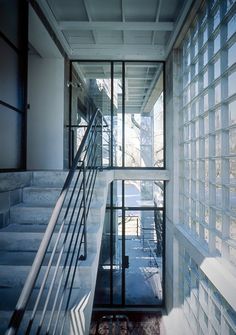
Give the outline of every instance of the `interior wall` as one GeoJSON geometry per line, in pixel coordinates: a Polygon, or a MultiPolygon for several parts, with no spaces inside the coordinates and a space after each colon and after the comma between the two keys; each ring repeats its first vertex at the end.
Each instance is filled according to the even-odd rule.
{"type": "Polygon", "coordinates": [[[64,59],[42,58],[38,55],[29,55],[29,62],[28,91],[28,102],[30,106],[28,113],[27,148],[27,169],[63,169],[63,131],[64,109],[64,59]]]}
{"type": "Polygon", "coordinates": [[[34,170],[41,169],[45,170],[52,169],[63,169],[63,142],[64,120],[65,70],[64,60],[53,40],[32,7],[29,7],[29,42],[31,46],[31,50],[28,60],[28,99],[29,109],[27,115],[27,169],[34,170]]]}

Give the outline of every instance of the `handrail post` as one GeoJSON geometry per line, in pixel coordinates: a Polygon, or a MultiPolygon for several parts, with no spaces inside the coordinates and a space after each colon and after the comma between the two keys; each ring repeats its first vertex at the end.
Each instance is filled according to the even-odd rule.
{"type": "Polygon", "coordinates": [[[84,261],[87,257],[87,222],[87,214],[86,216],[87,211],[86,194],[86,172],[85,161],[83,161],[83,203],[84,207],[83,216],[83,226],[84,224],[83,232],[84,248],[84,252],[83,259],[84,261]]]}
{"type": "Polygon", "coordinates": [[[101,112],[101,167],[100,167],[102,171],[103,167],[103,116],[101,112]]]}

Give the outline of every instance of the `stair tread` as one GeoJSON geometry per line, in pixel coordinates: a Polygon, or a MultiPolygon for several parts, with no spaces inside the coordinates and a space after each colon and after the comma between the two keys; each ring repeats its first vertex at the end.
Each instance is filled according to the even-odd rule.
{"type": "MultiPolygon", "coordinates": [[[[12,206],[10,214],[11,223],[6,227],[0,230],[0,317],[0,325],[2,324],[2,317],[6,321],[10,315],[10,310],[13,309],[32,264],[48,223],[49,218],[57,200],[67,175],[68,171],[60,171],[55,173],[55,171],[41,172],[36,172],[33,172],[33,180],[32,185],[25,187],[23,191],[23,202],[12,206]],[[5,309],[4,315],[1,312],[5,309]]],[[[76,266],[76,278],[75,289],[76,293],[73,297],[73,306],[77,307],[83,297],[89,296],[94,287],[96,279],[96,272],[99,255],[100,240],[102,233],[103,220],[100,215],[104,215],[107,189],[108,184],[101,179],[97,178],[91,204],[91,211],[88,217],[87,233],[88,235],[88,258],[84,261],[80,261],[80,266],[76,266]]],[[[51,253],[47,252],[41,271],[44,271],[51,253]]],[[[61,226],[57,225],[56,233],[61,226]]],[[[88,308],[92,308],[92,300],[88,308]]],[[[89,299],[93,299],[93,293],[92,293],[89,299]]],[[[53,260],[52,268],[56,265],[53,260]]],[[[62,216],[66,208],[63,207],[62,216]]],[[[2,328],[0,327],[0,334],[2,328]]]]}

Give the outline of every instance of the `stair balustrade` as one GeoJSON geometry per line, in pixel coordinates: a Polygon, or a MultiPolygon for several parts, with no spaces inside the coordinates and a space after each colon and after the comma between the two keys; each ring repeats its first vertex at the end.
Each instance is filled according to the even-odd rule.
{"type": "MultiPolygon", "coordinates": [[[[37,253],[21,293],[5,334],[7,335],[20,334],[67,334],[69,325],[68,318],[68,312],[74,303],[74,300],[78,298],[84,278],[80,278],[80,265],[87,260],[87,220],[97,174],[98,170],[103,168],[103,140],[105,132],[106,143],[109,136],[109,130],[108,125],[103,117],[101,112],[97,109],[90,121],[75,157],[53,211],[37,253]]],[[[107,156],[107,142],[105,151],[107,156]]]]}

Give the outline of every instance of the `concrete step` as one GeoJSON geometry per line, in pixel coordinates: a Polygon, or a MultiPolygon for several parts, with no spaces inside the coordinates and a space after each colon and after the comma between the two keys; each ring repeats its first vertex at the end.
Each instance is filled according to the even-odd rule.
{"type": "Polygon", "coordinates": [[[68,172],[69,171],[35,171],[33,172],[32,181],[32,186],[45,187],[57,187],[61,188],[63,185],[66,179],[68,172]]]}
{"type": "MultiPolygon", "coordinates": [[[[4,292],[4,289],[10,289],[22,288],[24,284],[29,272],[31,268],[30,266],[22,265],[18,265],[17,267],[13,265],[0,265],[0,272],[1,274],[0,279],[0,283],[1,293],[4,292]]],[[[74,283],[74,288],[82,288],[86,289],[91,287],[91,281],[94,275],[93,274],[94,264],[96,260],[96,256],[93,252],[93,254],[88,255],[86,261],[79,261],[78,265],[80,265],[75,268],[73,265],[71,268],[71,279],[73,272],[75,272],[74,283]]],[[[41,269],[35,288],[40,288],[39,283],[41,282],[46,269],[44,265],[41,269]]],[[[46,286],[49,287],[55,268],[53,265],[51,269],[46,286]]],[[[69,268],[67,267],[63,270],[64,269],[60,266],[58,272],[59,276],[64,270],[65,271],[66,274],[69,268]]],[[[4,304],[5,302],[0,293],[0,300],[4,304]]],[[[55,283],[57,284],[59,280],[58,275],[55,283]]],[[[4,308],[0,307],[0,310],[4,308]]]]}
{"type": "MultiPolygon", "coordinates": [[[[26,278],[28,274],[52,212],[54,206],[66,178],[67,171],[37,171],[33,173],[33,182],[31,186],[24,189],[23,194],[23,203],[17,205],[12,207],[10,213],[11,224],[0,231],[0,334],[2,334],[2,325],[6,325],[9,315],[9,311],[14,308],[26,278]]],[[[72,314],[73,314],[77,324],[80,317],[80,308],[84,308],[81,303],[86,303],[86,318],[85,327],[89,325],[92,308],[95,285],[103,225],[104,214],[106,205],[107,183],[101,178],[97,178],[95,185],[90,211],[88,216],[87,229],[88,255],[86,261],[80,261],[79,267],[75,267],[75,287],[71,299],[72,314]]],[[[50,247],[49,251],[45,258],[42,269],[44,272],[53,247],[50,247]]],[[[38,283],[33,294],[34,297],[38,290],[38,283]]],[[[42,278],[43,274],[41,272],[39,276],[39,282],[42,278]]],[[[62,217],[64,216],[65,208],[62,208],[62,217]]],[[[56,234],[52,238],[52,244],[56,237],[56,234]]],[[[57,232],[59,228],[59,224],[54,231],[57,232]]],[[[52,277],[52,273],[49,276],[49,283],[52,277]]],[[[64,228],[67,229],[68,219],[64,228]]],[[[53,262],[53,269],[56,264],[53,262]]],[[[47,292],[44,293],[46,298],[47,292]]],[[[32,308],[33,304],[29,306],[32,308]]]]}
{"type": "MultiPolygon", "coordinates": [[[[58,199],[61,192],[61,188],[35,187],[27,187],[23,189],[23,203],[30,204],[35,204],[43,206],[55,205],[58,199]]],[[[93,190],[93,194],[94,200],[99,201],[103,198],[104,194],[104,190],[98,187],[93,190]]],[[[67,194],[65,201],[64,206],[67,206],[71,197],[72,193],[72,189],[70,189],[67,194]]],[[[75,202],[76,197],[77,199],[77,192],[75,191],[73,195],[73,199],[72,199],[71,204],[72,206],[75,202]]],[[[81,194],[78,199],[77,201],[81,201],[83,196],[82,191],[81,194]]]]}
{"type": "MultiPolygon", "coordinates": [[[[73,319],[80,313],[82,308],[83,315],[87,315],[89,309],[92,303],[91,298],[90,290],[86,289],[73,289],[70,300],[69,308],[71,311],[71,317],[67,318],[66,324],[64,328],[63,334],[65,335],[70,334],[70,325],[73,319]],[[83,302],[82,306],[78,305],[81,301],[83,302]]],[[[0,334],[4,334],[8,326],[10,319],[12,315],[12,310],[0,310],[0,334]]],[[[32,310],[28,309],[24,314],[24,317],[21,323],[20,329],[17,334],[20,335],[24,335],[32,315],[32,310]]],[[[35,335],[37,332],[37,328],[43,312],[39,309],[36,314],[32,328],[30,334],[35,335]]],[[[42,326],[41,333],[44,334],[46,333],[46,328],[48,325],[51,314],[50,311],[47,311],[42,326]]],[[[78,328],[74,328],[79,330],[76,334],[83,334],[82,330],[78,324],[78,322],[75,322],[78,328]]],[[[16,300],[9,291],[8,293],[12,299],[16,300]]],[[[14,291],[14,295],[18,297],[19,293],[14,291]]],[[[52,326],[49,330],[52,331],[52,326]]],[[[62,321],[62,317],[60,320],[62,321]]]]}
{"type": "MultiPolygon", "coordinates": [[[[22,223],[26,224],[30,223],[37,224],[47,224],[51,216],[53,209],[51,206],[45,207],[47,206],[37,206],[33,204],[28,204],[20,203],[20,204],[13,206],[10,211],[10,219],[12,223],[22,223]]],[[[91,203],[90,212],[91,210],[91,215],[96,218],[100,215],[101,209],[102,204],[100,203],[91,203]]],[[[61,220],[63,217],[66,209],[62,209],[61,216],[61,220]]],[[[69,210],[68,217],[70,217],[71,211],[73,210],[69,210]]],[[[77,210],[78,212],[78,207],[77,210]]]]}
{"type": "MultiPolygon", "coordinates": [[[[68,174],[68,171],[35,171],[33,172],[32,181],[32,186],[45,187],[59,187],[61,188],[64,184],[65,181],[68,174]]],[[[96,184],[101,186],[106,184],[104,181],[102,175],[101,177],[98,171],[96,180],[96,184]]],[[[76,171],[71,185],[73,186],[74,181],[75,181],[79,171],[76,171]]],[[[88,176],[88,171],[87,174],[88,176]]]]}
{"type": "MultiPolygon", "coordinates": [[[[17,264],[16,261],[18,258],[20,262],[20,253],[22,253],[22,261],[25,262],[24,255],[29,263],[30,255],[33,260],[43,238],[44,234],[40,232],[13,232],[9,234],[9,232],[0,232],[0,263],[4,262],[4,264],[9,263],[14,260],[14,264],[17,264]]],[[[96,224],[96,225],[87,228],[87,249],[88,253],[96,252],[97,244],[98,243],[99,231],[101,231],[101,225],[96,224]]],[[[56,240],[59,233],[54,233],[51,242],[49,246],[48,253],[51,253],[56,240]]],[[[61,251],[62,244],[65,239],[65,233],[62,233],[57,249],[59,253],[60,249],[61,251]]],[[[71,229],[68,234],[67,241],[65,248],[65,252],[69,249],[68,245],[72,238],[72,234],[71,229]]],[[[71,250],[74,246],[73,242],[71,250]]],[[[75,236],[73,240],[75,242],[75,236]]]]}

